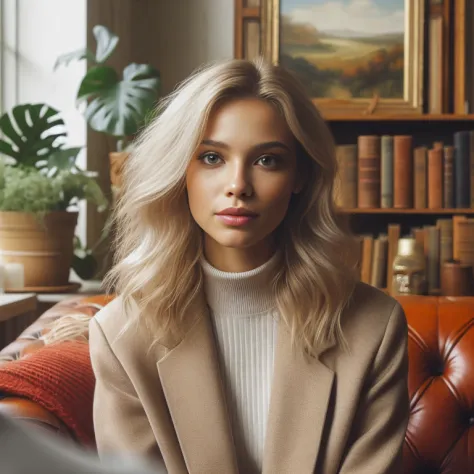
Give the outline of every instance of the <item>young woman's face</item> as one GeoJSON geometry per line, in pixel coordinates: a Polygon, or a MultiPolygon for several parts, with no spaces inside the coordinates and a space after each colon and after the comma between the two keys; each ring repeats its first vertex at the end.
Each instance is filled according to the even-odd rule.
{"type": "Polygon", "coordinates": [[[205,233],[205,247],[214,251],[219,247],[242,249],[265,250],[272,242],[272,234],[286,214],[292,193],[298,191],[295,141],[284,119],[272,105],[261,99],[236,99],[223,103],[211,116],[201,143],[187,170],[186,182],[190,209],[192,216],[205,233]]]}

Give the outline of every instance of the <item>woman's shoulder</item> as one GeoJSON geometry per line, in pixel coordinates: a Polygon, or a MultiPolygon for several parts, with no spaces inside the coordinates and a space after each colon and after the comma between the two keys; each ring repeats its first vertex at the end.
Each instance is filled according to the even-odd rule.
{"type": "Polygon", "coordinates": [[[95,338],[93,340],[105,342],[115,353],[120,352],[123,347],[127,353],[133,352],[134,347],[141,348],[150,346],[152,342],[150,332],[145,329],[137,307],[132,304],[125,306],[121,296],[118,296],[96,313],[90,325],[90,332],[92,337],[95,333],[99,332],[101,337],[95,338]]]}
{"type": "Polygon", "coordinates": [[[398,333],[405,333],[407,329],[407,323],[404,311],[400,303],[395,298],[372,286],[361,282],[357,283],[350,301],[346,309],[345,320],[349,333],[362,334],[367,338],[371,335],[377,340],[383,337],[389,327],[398,333]]]}
{"type": "Polygon", "coordinates": [[[150,331],[137,305],[132,302],[130,305],[125,305],[122,296],[117,296],[99,311],[95,315],[89,327],[90,341],[96,344],[105,344],[110,347],[118,358],[141,356],[145,353],[160,358],[166,353],[165,349],[162,345],[157,343],[152,331],[150,331]],[[153,347],[153,351],[147,350],[153,347]]]}
{"type": "Polygon", "coordinates": [[[97,312],[94,317],[93,320],[99,327],[109,342],[114,340],[130,319],[124,308],[122,296],[117,296],[97,312]]]}

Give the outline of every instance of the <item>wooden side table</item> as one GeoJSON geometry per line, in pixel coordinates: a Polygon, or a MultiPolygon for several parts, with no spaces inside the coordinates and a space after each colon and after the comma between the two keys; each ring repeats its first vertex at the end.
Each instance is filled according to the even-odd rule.
{"type": "Polygon", "coordinates": [[[35,294],[0,294],[0,347],[3,348],[15,340],[21,333],[25,329],[35,321],[37,317],[37,299],[35,294]]]}

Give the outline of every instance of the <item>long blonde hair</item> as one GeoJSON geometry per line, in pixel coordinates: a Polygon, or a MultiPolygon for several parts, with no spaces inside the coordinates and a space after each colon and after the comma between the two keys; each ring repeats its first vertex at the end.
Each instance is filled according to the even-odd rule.
{"type": "Polygon", "coordinates": [[[122,297],[125,312],[133,307],[157,337],[170,336],[178,340],[183,334],[186,314],[206,311],[203,295],[203,277],[199,262],[202,252],[202,232],[191,216],[186,196],[185,175],[188,164],[202,138],[208,118],[218,102],[235,97],[255,97],[271,102],[283,115],[300,147],[298,159],[305,164],[306,185],[300,194],[293,198],[282,226],[282,264],[274,283],[275,296],[281,317],[291,331],[293,343],[309,354],[315,354],[321,346],[330,343],[345,343],[340,319],[356,284],[354,240],[342,225],[333,201],[333,187],[337,170],[335,147],[330,131],[318,111],[297,80],[282,68],[262,61],[228,60],[209,65],[197,71],[160,104],[156,117],[142,133],[124,167],[123,186],[116,210],[116,263],[106,278],[109,287],[122,297]]]}

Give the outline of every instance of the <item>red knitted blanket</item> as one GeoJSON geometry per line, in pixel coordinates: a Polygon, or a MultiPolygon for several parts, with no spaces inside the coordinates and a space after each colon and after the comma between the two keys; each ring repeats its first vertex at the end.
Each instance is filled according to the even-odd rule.
{"type": "Polygon", "coordinates": [[[0,392],[27,398],[37,403],[60,419],[71,431],[78,441],[86,445],[95,445],[95,441],[92,414],[92,409],[95,379],[91,366],[88,343],[77,341],[67,341],[46,346],[18,360],[6,363],[0,367],[0,392]]]}

